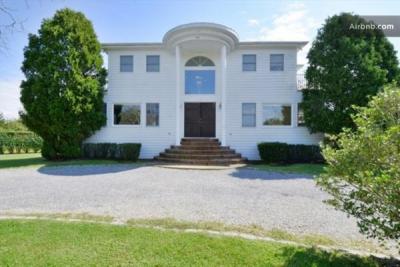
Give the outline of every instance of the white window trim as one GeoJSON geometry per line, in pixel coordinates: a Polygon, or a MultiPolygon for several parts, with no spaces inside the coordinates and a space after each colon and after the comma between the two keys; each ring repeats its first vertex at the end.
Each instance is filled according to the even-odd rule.
{"type": "Polygon", "coordinates": [[[241,55],[241,62],[240,66],[242,74],[243,73],[257,73],[259,68],[258,63],[259,59],[258,61],[258,54],[252,53],[244,53],[242,54],[241,55]],[[243,68],[244,60],[244,56],[246,55],[254,55],[256,59],[255,65],[256,69],[254,70],[244,70],[243,68]]]}
{"type": "Polygon", "coordinates": [[[135,55],[131,54],[120,54],[118,58],[119,62],[118,67],[118,71],[119,69],[118,73],[123,75],[127,74],[131,74],[135,73],[135,55]],[[121,56],[132,56],[132,71],[121,71],[121,56]]]}
{"type": "Polygon", "coordinates": [[[151,74],[153,73],[158,74],[156,73],[161,73],[161,55],[153,54],[148,54],[146,55],[145,56],[145,60],[146,58],[145,63],[146,63],[145,66],[145,72],[147,73],[151,73],[151,74]],[[147,68],[148,64],[147,63],[147,57],[149,56],[158,56],[159,58],[159,62],[158,67],[159,65],[159,71],[148,71],[147,68]]]}
{"type": "Polygon", "coordinates": [[[268,57],[268,69],[269,73],[275,74],[279,74],[278,75],[286,72],[286,54],[284,53],[270,53],[268,57]],[[283,56],[283,70],[271,70],[271,55],[279,55],[282,54],[283,56]]]}
{"type": "Polygon", "coordinates": [[[159,128],[161,123],[161,107],[160,102],[147,102],[145,103],[144,104],[145,112],[144,117],[145,115],[145,127],[152,128],[159,128]],[[158,109],[159,107],[158,114],[158,125],[155,126],[151,125],[147,125],[147,104],[158,104],[158,109]]]}
{"type": "Polygon", "coordinates": [[[241,128],[246,129],[253,129],[257,128],[258,123],[257,121],[258,113],[258,109],[257,107],[259,106],[257,102],[252,102],[246,101],[248,102],[241,102],[241,128]],[[255,125],[253,126],[243,126],[243,104],[255,104],[255,125]]]}
{"type": "Polygon", "coordinates": [[[139,128],[143,127],[143,107],[141,103],[135,103],[119,102],[116,102],[112,103],[112,127],[123,128],[139,128]],[[114,121],[114,106],[116,105],[139,105],[140,109],[140,123],[138,124],[115,124],[114,121]]]}
{"type": "Polygon", "coordinates": [[[294,112],[293,103],[279,103],[273,102],[275,103],[269,103],[264,102],[260,103],[261,108],[260,109],[260,123],[261,127],[266,128],[293,128],[295,127],[293,113],[294,112]],[[263,111],[264,105],[286,105],[291,107],[291,121],[290,125],[264,125],[263,120],[263,111]]]}

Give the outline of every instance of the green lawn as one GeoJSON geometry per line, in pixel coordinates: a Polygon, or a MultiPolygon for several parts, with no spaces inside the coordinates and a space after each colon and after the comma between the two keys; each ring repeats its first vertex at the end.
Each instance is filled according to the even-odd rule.
{"type": "MultiPolygon", "coordinates": [[[[41,157],[41,153],[30,153],[26,154],[0,154],[0,168],[24,167],[31,166],[51,166],[70,165],[74,165],[97,164],[109,164],[122,163],[114,160],[103,160],[97,159],[89,160],[85,159],[77,160],[55,161],[48,161],[41,157]]],[[[131,162],[122,162],[125,163],[133,163],[131,162]]]]}
{"type": "Polygon", "coordinates": [[[63,222],[44,220],[2,220],[0,224],[0,266],[134,266],[288,266],[341,266],[379,266],[372,258],[362,258],[339,253],[328,253],[316,249],[291,246],[270,242],[258,241],[229,237],[219,237],[196,233],[188,233],[131,226],[117,226],[108,224],[63,222]]]}
{"type": "Polygon", "coordinates": [[[262,170],[274,172],[291,173],[298,173],[314,175],[318,175],[323,172],[323,168],[327,165],[323,164],[295,164],[281,165],[269,164],[265,164],[259,163],[261,164],[252,164],[248,165],[249,167],[259,169],[257,170],[262,170]]]}

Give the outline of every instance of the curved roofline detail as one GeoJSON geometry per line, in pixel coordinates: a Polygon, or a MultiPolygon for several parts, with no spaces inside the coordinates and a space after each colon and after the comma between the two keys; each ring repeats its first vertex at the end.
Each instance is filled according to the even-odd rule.
{"type": "Polygon", "coordinates": [[[163,39],[163,43],[168,47],[172,47],[184,42],[192,40],[207,40],[216,41],[227,45],[230,50],[236,47],[239,42],[239,37],[237,33],[232,29],[226,26],[220,24],[203,22],[197,22],[195,23],[191,23],[180,25],[171,29],[164,35],[163,39]]]}

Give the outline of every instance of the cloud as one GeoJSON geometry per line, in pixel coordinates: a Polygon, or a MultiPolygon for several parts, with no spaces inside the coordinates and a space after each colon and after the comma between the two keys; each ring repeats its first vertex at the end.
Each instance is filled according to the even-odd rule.
{"type": "MultiPolygon", "coordinates": [[[[272,22],[268,25],[259,23],[259,28],[257,36],[256,36],[250,40],[257,41],[307,41],[311,42],[317,33],[317,29],[321,26],[322,22],[318,21],[310,15],[304,3],[296,2],[285,6],[285,8],[280,12],[274,15],[272,22]]],[[[311,45],[310,43],[300,51],[298,55],[298,60],[299,64],[304,64],[306,61],[306,55],[311,45]]]]}
{"type": "Polygon", "coordinates": [[[249,19],[248,21],[248,25],[252,27],[256,27],[260,25],[260,24],[259,20],[255,19],[249,19]]]}
{"type": "Polygon", "coordinates": [[[20,94],[20,87],[21,80],[0,80],[0,112],[3,113],[5,118],[10,119],[18,118],[18,111],[22,109],[22,105],[19,100],[20,94]]]}

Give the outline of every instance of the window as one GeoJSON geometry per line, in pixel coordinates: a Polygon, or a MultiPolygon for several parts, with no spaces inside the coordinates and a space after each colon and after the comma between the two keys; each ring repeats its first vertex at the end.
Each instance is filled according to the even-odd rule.
{"type": "Polygon", "coordinates": [[[255,127],[256,125],[256,103],[242,103],[242,127],[255,127]]]}
{"type": "Polygon", "coordinates": [[[270,104],[264,104],[263,107],[263,125],[291,125],[291,107],[290,105],[270,104]]]}
{"type": "Polygon", "coordinates": [[[185,73],[185,94],[214,94],[215,92],[215,71],[213,70],[186,70],[185,73]]]}
{"type": "Polygon", "coordinates": [[[271,54],[270,57],[270,71],[283,71],[284,69],[284,54],[271,54]]]}
{"type": "Polygon", "coordinates": [[[120,72],[133,72],[133,56],[129,55],[121,55],[120,58],[120,72]]]}
{"type": "Polygon", "coordinates": [[[197,56],[188,60],[186,64],[184,65],[187,67],[191,67],[208,66],[215,66],[215,64],[211,60],[206,57],[201,56],[197,56]]]}
{"type": "Polygon", "coordinates": [[[147,103],[146,106],[146,126],[159,126],[159,103],[147,103]]]}
{"type": "Polygon", "coordinates": [[[300,126],[305,126],[304,115],[302,104],[303,103],[298,103],[298,107],[297,120],[297,125],[300,126]]]}
{"type": "Polygon", "coordinates": [[[103,102],[102,112],[105,117],[107,117],[107,103],[105,103],[103,102]]]}
{"type": "Polygon", "coordinates": [[[128,104],[130,105],[122,104],[115,104],[114,107],[114,124],[117,125],[139,125],[140,123],[140,104],[128,104]]]}
{"type": "Polygon", "coordinates": [[[149,72],[159,72],[160,70],[160,56],[156,55],[148,55],[146,58],[146,71],[149,72]]]}
{"type": "Polygon", "coordinates": [[[256,55],[243,55],[242,58],[242,70],[245,71],[256,71],[256,55]]]}

